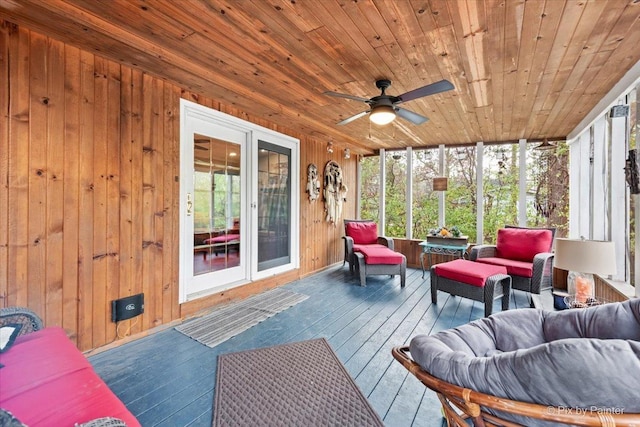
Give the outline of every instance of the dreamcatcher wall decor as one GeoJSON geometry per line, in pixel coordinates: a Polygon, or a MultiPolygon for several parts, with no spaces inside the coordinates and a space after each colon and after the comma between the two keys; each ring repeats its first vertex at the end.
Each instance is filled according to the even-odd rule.
{"type": "Polygon", "coordinates": [[[334,224],[334,227],[342,216],[343,202],[346,201],[347,188],[343,181],[342,171],[340,165],[334,161],[330,161],[325,165],[324,176],[324,187],[323,194],[325,203],[326,221],[334,224]]]}
{"type": "Polygon", "coordinates": [[[312,163],[308,165],[307,172],[307,185],[306,189],[309,198],[309,202],[313,202],[318,199],[320,193],[320,189],[321,185],[318,179],[318,173],[317,166],[312,163]]]}

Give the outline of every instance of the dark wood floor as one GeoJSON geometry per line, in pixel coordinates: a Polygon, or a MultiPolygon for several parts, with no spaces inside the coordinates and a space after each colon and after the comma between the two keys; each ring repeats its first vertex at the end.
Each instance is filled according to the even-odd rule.
{"type": "MultiPolygon", "coordinates": [[[[423,386],[391,356],[391,347],[408,343],[416,334],[428,334],[467,323],[483,316],[483,304],[440,292],[438,305],[431,304],[428,279],[422,279],[420,270],[408,269],[405,289],[400,288],[399,277],[373,276],[367,277],[367,287],[358,287],[358,279],[350,276],[347,267],[336,266],[313,276],[285,285],[290,290],[308,295],[308,299],[288,309],[211,349],[172,329],[166,330],[90,357],[90,361],[98,373],[140,421],[143,426],[211,426],[217,355],[226,353],[321,337],[326,338],[360,388],[387,426],[441,426],[440,406],[434,393],[423,386]]],[[[514,291],[510,308],[528,307],[531,301],[526,293],[514,291]]],[[[495,303],[494,312],[500,310],[500,303],[495,303]]]]}

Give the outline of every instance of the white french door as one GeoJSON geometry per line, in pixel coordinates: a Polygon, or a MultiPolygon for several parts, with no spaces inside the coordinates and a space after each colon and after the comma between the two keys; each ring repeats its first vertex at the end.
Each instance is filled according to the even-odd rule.
{"type": "Polygon", "coordinates": [[[246,253],[243,249],[246,244],[246,202],[241,196],[246,193],[246,147],[250,137],[249,132],[218,124],[187,110],[187,118],[183,131],[181,147],[181,187],[184,198],[182,213],[184,225],[181,236],[181,266],[184,283],[181,301],[192,299],[200,294],[224,290],[231,284],[247,280],[247,262],[246,253]]]}
{"type": "Polygon", "coordinates": [[[299,141],[191,102],[181,99],[180,242],[180,303],[247,283],[256,279],[298,267],[298,232],[299,202],[292,196],[298,192],[297,180],[290,178],[299,174],[298,149],[299,141]]]}

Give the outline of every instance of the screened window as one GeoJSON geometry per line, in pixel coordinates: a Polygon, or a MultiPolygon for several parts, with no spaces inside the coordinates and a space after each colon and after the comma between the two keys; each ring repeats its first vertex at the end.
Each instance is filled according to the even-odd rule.
{"type": "Polygon", "coordinates": [[[476,228],[477,220],[476,209],[477,205],[476,194],[476,147],[458,147],[456,148],[447,148],[445,151],[447,170],[446,176],[448,177],[448,188],[446,192],[445,207],[446,226],[450,227],[457,226],[463,235],[469,236],[469,242],[476,242],[476,228]]]}
{"type": "MultiPolygon", "coordinates": [[[[478,202],[477,179],[477,146],[443,148],[444,159],[439,158],[440,150],[436,148],[411,150],[412,159],[411,163],[412,189],[411,195],[412,217],[411,231],[414,238],[423,240],[429,232],[443,224],[447,227],[457,226],[463,235],[469,236],[469,242],[492,244],[496,242],[497,230],[507,225],[519,225],[519,204],[521,187],[520,178],[519,144],[482,145],[482,198],[478,202]],[[447,190],[442,193],[433,189],[433,179],[441,175],[447,178],[447,190]],[[479,207],[482,207],[482,236],[477,236],[479,207]],[[439,199],[444,193],[444,212],[440,218],[439,199]],[[444,166],[444,173],[440,173],[440,160],[444,166]]],[[[555,141],[551,150],[538,150],[539,142],[527,144],[526,155],[526,191],[526,225],[534,227],[556,227],[556,236],[566,236],[569,206],[568,163],[568,145],[563,141],[555,141]]],[[[407,151],[385,152],[385,234],[391,237],[406,238],[407,160],[407,151]]],[[[380,181],[379,156],[364,158],[361,165],[361,218],[378,220],[380,181]]]]}
{"type": "Polygon", "coordinates": [[[438,149],[424,149],[422,150],[413,150],[413,157],[412,162],[413,168],[412,172],[413,176],[413,195],[412,199],[413,219],[413,234],[416,239],[425,239],[430,229],[435,229],[438,225],[438,192],[433,192],[433,178],[440,176],[439,169],[438,149]]]}
{"type": "Polygon", "coordinates": [[[402,151],[385,152],[386,171],[385,214],[386,223],[385,226],[385,235],[391,237],[404,237],[406,234],[406,203],[407,173],[407,161],[406,152],[402,151]]]}
{"type": "Polygon", "coordinates": [[[554,148],[542,150],[535,148],[539,145],[530,144],[527,151],[527,226],[534,227],[556,227],[556,237],[566,237],[568,232],[569,194],[568,154],[569,150],[565,141],[557,141],[554,148]]]}
{"type": "Polygon", "coordinates": [[[518,225],[517,210],[519,195],[518,150],[518,145],[514,144],[484,146],[483,171],[483,207],[484,211],[483,220],[483,242],[495,244],[498,230],[506,225],[518,225]]]}
{"type": "Polygon", "coordinates": [[[360,202],[361,218],[373,220],[377,222],[379,219],[379,200],[380,176],[379,172],[380,160],[379,156],[372,156],[368,157],[364,157],[361,162],[361,198],[360,202]]]}

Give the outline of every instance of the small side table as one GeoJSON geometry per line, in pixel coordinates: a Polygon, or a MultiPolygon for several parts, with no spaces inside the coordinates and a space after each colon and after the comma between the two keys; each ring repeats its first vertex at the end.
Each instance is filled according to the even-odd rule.
{"type": "Polygon", "coordinates": [[[430,268],[432,266],[431,259],[431,254],[438,254],[451,255],[457,258],[463,259],[469,245],[468,244],[463,246],[459,245],[445,245],[437,243],[428,243],[426,240],[418,244],[422,247],[422,252],[420,256],[420,260],[422,269],[422,278],[424,278],[425,271],[424,264],[424,258],[426,254],[430,268]]]}

